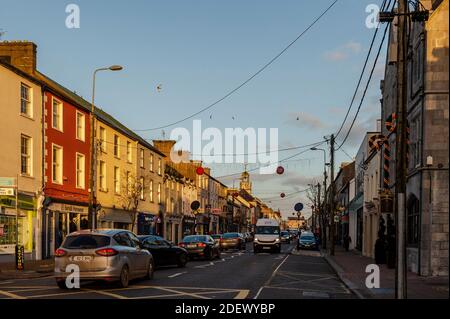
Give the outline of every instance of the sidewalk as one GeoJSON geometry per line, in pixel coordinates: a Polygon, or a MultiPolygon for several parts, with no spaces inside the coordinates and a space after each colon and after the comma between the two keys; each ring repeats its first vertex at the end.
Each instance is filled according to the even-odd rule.
{"type": "Polygon", "coordinates": [[[45,260],[34,261],[26,260],[25,263],[25,268],[22,272],[15,269],[15,263],[0,263],[0,281],[4,280],[19,279],[30,279],[44,277],[53,275],[54,263],[54,259],[47,259],[45,260]]]}
{"type": "MultiPolygon", "coordinates": [[[[395,269],[390,269],[385,265],[379,265],[380,269],[380,288],[376,289],[370,289],[366,287],[365,282],[368,273],[364,273],[367,265],[375,263],[373,259],[359,255],[355,252],[347,252],[340,246],[335,246],[335,256],[330,256],[324,251],[322,251],[323,256],[345,284],[361,299],[393,299],[395,296],[395,269]]],[[[410,272],[409,271],[407,279],[407,299],[448,299],[449,295],[448,276],[444,277],[422,277],[410,272]]]]}

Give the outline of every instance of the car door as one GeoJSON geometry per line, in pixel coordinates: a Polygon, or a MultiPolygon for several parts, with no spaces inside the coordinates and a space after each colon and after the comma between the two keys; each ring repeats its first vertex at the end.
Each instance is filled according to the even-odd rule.
{"type": "Polygon", "coordinates": [[[134,254],[131,252],[133,252],[132,245],[130,238],[127,236],[125,232],[120,232],[113,236],[114,239],[118,244],[120,248],[120,256],[126,258],[129,269],[130,275],[134,272],[136,267],[135,262],[134,254]]]}
{"type": "Polygon", "coordinates": [[[136,270],[139,273],[144,273],[146,272],[149,260],[148,254],[145,250],[141,248],[141,244],[139,239],[134,234],[130,232],[125,232],[128,237],[131,243],[132,248],[131,252],[133,255],[135,260],[136,270]]]}
{"type": "Polygon", "coordinates": [[[173,264],[177,261],[176,260],[175,256],[176,252],[174,248],[172,248],[172,244],[166,240],[160,237],[156,237],[156,243],[157,243],[159,247],[160,253],[164,262],[164,264],[168,265],[169,264],[173,264]]]}

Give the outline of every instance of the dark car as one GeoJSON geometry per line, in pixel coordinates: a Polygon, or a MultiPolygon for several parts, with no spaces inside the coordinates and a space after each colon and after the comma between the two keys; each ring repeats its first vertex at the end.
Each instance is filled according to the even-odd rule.
{"type": "Polygon", "coordinates": [[[280,234],[281,241],[286,243],[290,243],[291,239],[291,236],[289,232],[287,231],[281,231],[280,234]]]}
{"type": "Polygon", "coordinates": [[[179,246],[187,250],[189,257],[198,257],[203,258],[209,260],[213,260],[215,257],[220,258],[220,246],[211,236],[207,235],[191,235],[184,237],[181,243],[179,243],[179,246]]]}
{"type": "Polygon", "coordinates": [[[241,233],[234,232],[232,233],[225,233],[222,238],[221,244],[221,248],[224,249],[237,249],[244,250],[246,247],[246,241],[244,237],[241,233]]]}
{"type": "Polygon", "coordinates": [[[152,255],[155,261],[155,265],[158,266],[176,265],[179,267],[184,267],[188,260],[188,253],[186,249],[177,246],[161,237],[153,235],[144,235],[142,236],[138,236],[143,248],[149,251],[152,255]]]}
{"type": "Polygon", "coordinates": [[[314,235],[315,234],[304,232],[300,235],[297,245],[297,250],[304,249],[317,249],[318,247],[316,239],[314,235]]]}

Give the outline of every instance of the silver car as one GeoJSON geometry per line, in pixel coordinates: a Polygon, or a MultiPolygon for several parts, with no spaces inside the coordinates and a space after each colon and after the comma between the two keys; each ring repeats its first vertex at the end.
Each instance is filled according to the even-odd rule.
{"type": "Polygon", "coordinates": [[[71,233],[65,239],[60,248],[55,251],[55,275],[56,281],[59,287],[65,289],[67,276],[73,273],[73,268],[79,268],[80,280],[101,280],[109,282],[118,282],[121,287],[127,287],[130,280],[143,277],[149,279],[153,278],[154,266],[154,260],[149,250],[141,249],[141,244],[136,235],[129,231],[116,229],[101,229],[97,230],[84,230],[71,233]]]}

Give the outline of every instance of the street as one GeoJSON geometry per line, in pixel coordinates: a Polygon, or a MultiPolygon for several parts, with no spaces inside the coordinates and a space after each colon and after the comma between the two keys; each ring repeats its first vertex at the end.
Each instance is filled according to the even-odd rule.
{"type": "Polygon", "coordinates": [[[81,289],[64,291],[58,288],[51,276],[37,279],[0,281],[0,298],[13,299],[136,299],[271,299],[285,299],[318,298],[322,299],[337,298],[356,298],[338,278],[326,261],[315,251],[303,251],[292,253],[294,245],[284,243],[281,254],[272,254],[266,253],[254,254],[250,243],[244,252],[232,250],[223,252],[220,260],[208,261],[193,260],[189,262],[185,268],[167,267],[157,269],[152,280],[138,280],[131,282],[128,288],[120,289],[110,285],[95,283],[82,283],[81,289]]]}

